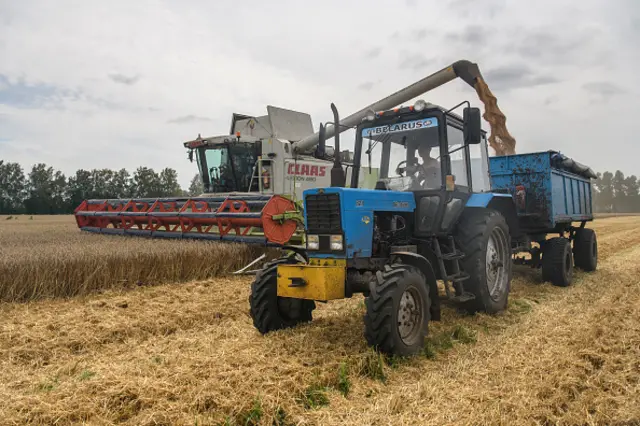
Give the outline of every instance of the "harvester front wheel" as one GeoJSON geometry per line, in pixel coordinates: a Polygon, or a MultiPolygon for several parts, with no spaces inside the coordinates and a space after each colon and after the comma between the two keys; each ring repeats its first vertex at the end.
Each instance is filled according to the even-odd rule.
{"type": "Polygon", "coordinates": [[[408,265],[401,264],[385,265],[384,271],[378,271],[370,284],[370,293],[365,302],[366,312],[364,319],[365,327],[365,337],[369,345],[381,352],[392,355],[409,356],[418,353],[424,346],[424,340],[428,332],[428,323],[430,319],[430,304],[429,291],[425,277],[418,269],[408,265]]]}
{"type": "Polygon", "coordinates": [[[598,251],[596,235],[594,230],[586,228],[580,228],[576,230],[573,242],[573,253],[575,266],[587,272],[595,271],[597,267],[597,259],[598,251]]]}
{"type": "Polygon", "coordinates": [[[263,334],[281,329],[290,328],[302,323],[312,321],[312,312],[316,306],[314,300],[308,300],[278,297],[277,292],[277,266],[283,264],[295,264],[300,262],[292,255],[267,263],[257,275],[251,287],[251,293],[249,297],[250,313],[255,327],[263,334]]]}
{"type": "Polygon", "coordinates": [[[542,273],[544,281],[549,281],[556,286],[567,287],[571,285],[573,277],[573,258],[570,240],[563,237],[555,237],[547,240],[544,243],[542,263],[542,273]]]}

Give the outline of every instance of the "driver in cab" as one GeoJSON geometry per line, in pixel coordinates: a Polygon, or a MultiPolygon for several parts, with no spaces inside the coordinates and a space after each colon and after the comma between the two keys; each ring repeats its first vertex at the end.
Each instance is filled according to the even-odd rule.
{"type": "Polygon", "coordinates": [[[426,144],[420,144],[417,148],[417,152],[423,163],[417,166],[417,178],[420,189],[437,189],[441,187],[441,175],[440,162],[436,159],[431,157],[432,148],[426,144]]]}

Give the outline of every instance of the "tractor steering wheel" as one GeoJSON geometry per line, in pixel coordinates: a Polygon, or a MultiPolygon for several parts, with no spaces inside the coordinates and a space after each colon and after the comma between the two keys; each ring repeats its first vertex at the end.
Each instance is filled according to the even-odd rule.
{"type": "Polygon", "coordinates": [[[403,176],[404,171],[405,173],[406,167],[401,167],[401,165],[406,163],[408,161],[404,160],[399,163],[398,164],[396,168],[396,172],[399,176],[403,177],[403,176]]]}
{"type": "Polygon", "coordinates": [[[411,165],[405,165],[405,167],[401,167],[402,165],[407,163],[407,160],[404,160],[397,164],[396,173],[400,176],[404,178],[403,173],[407,172],[407,177],[412,176],[417,179],[421,180],[424,174],[424,166],[419,164],[411,165]],[[417,176],[413,176],[417,174],[417,176]]]}

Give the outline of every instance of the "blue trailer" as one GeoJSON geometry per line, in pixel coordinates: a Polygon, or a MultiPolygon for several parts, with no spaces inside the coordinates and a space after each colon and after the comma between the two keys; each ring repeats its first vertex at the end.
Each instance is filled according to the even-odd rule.
{"type": "Polygon", "coordinates": [[[492,191],[511,194],[517,213],[519,230],[513,237],[514,260],[518,263],[528,264],[534,267],[541,267],[544,279],[556,285],[566,286],[571,284],[573,265],[589,272],[595,270],[597,263],[597,242],[595,232],[585,227],[587,223],[593,220],[593,209],[591,180],[598,176],[589,168],[558,152],[547,151],[489,158],[489,166],[492,191]],[[518,257],[517,253],[528,252],[530,257],[518,257]],[[557,237],[547,238],[556,233],[557,237]]]}

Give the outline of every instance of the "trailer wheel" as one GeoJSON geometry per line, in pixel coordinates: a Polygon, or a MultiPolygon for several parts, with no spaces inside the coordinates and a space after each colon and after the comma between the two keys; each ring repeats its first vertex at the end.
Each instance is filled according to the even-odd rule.
{"type": "Polygon", "coordinates": [[[564,287],[571,286],[573,275],[573,258],[571,244],[567,238],[561,237],[555,237],[545,241],[543,250],[542,265],[542,273],[544,281],[549,281],[554,285],[564,287]]]}
{"type": "Polygon", "coordinates": [[[378,271],[370,283],[370,295],[365,299],[366,313],[364,318],[365,328],[365,337],[369,345],[381,352],[392,355],[407,356],[413,355],[421,351],[424,346],[424,340],[428,333],[428,324],[430,320],[430,306],[429,289],[425,277],[419,269],[405,264],[386,265],[384,271],[378,271]]]}
{"type": "Polygon", "coordinates": [[[267,263],[257,275],[251,286],[251,293],[249,297],[250,311],[254,326],[263,334],[276,330],[293,327],[301,323],[312,321],[312,311],[316,308],[314,300],[287,298],[277,296],[277,265],[301,263],[293,256],[288,256],[267,263]]]}
{"type": "Polygon", "coordinates": [[[597,261],[598,251],[596,233],[592,229],[584,228],[580,228],[576,230],[573,242],[573,253],[575,266],[585,271],[590,272],[595,271],[597,266],[597,261]]]}
{"type": "Polygon", "coordinates": [[[512,270],[511,243],[509,228],[504,217],[497,211],[489,209],[468,209],[463,212],[457,227],[456,235],[459,248],[464,254],[464,258],[460,261],[463,271],[471,276],[463,284],[464,288],[476,297],[465,304],[464,308],[471,312],[483,311],[489,313],[497,313],[507,308],[512,270]]]}

